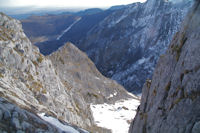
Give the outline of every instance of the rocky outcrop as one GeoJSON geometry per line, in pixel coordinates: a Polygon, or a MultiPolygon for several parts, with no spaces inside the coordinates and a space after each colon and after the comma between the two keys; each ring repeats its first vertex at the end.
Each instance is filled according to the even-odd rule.
{"type": "Polygon", "coordinates": [[[166,53],[167,54],[162,55],[155,69],[152,81],[146,82],[143,88],[141,104],[138,109],[137,114],[130,128],[129,133],[169,133],[199,133],[200,131],[200,90],[200,24],[200,1],[196,0],[194,5],[189,13],[185,19],[180,30],[174,37],[166,53]]]}
{"type": "Polygon", "coordinates": [[[0,132],[4,133],[11,132],[16,132],[25,133],[22,131],[31,132],[42,132],[46,131],[53,132],[58,132],[58,130],[54,127],[46,122],[41,120],[39,117],[31,113],[30,112],[30,111],[23,110],[16,106],[10,103],[4,99],[2,98],[0,98],[0,132]]]}
{"type": "Polygon", "coordinates": [[[95,67],[95,65],[89,60],[87,56],[70,43],[66,44],[63,48],[54,53],[50,57],[46,57],[40,54],[38,48],[33,46],[22,30],[22,27],[19,21],[11,18],[0,12],[0,96],[12,103],[17,105],[19,108],[28,110],[35,114],[44,113],[64,121],[72,125],[76,125],[92,132],[111,132],[108,130],[97,127],[93,119],[93,114],[91,113],[90,104],[107,103],[112,103],[120,99],[133,98],[133,96],[129,95],[122,86],[118,85],[116,82],[102,76],[95,67]],[[112,95],[112,97],[108,96],[112,95]]]}
{"type": "Polygon", "coordinates": [[[186,12],[192,3],[191,0],[183,0],[178,2],[174,1],[173,2],[166,0],[149,0],[145,3],[136,3],[129,5],[124,9],[115,12],[106,18],[91,30],[88,32],[87,37],[80,42],[78,46],[81,50],[85,51],[92,60],[96,65],[99,70],[105,75],[117,81],[124,86],[128,90],[135,93],[140,93],[143,84],[147,78],[151,78],[156,63],[160,55],[167,49],[168,45],[171,40],[173,35],[179,28],[180,23],[185,15],[186,12]]]}
{"type": "Polygon", "coordinates": [[[21,109],[17,106],[13,104],[2,98],[0,98],[0,132],[3,133],[8,133],[12,132],[21,133],[29,132],[34,133],[41,133],[45,132],[54,133],[61,133],[69,131],[72,131],[78,133],[78,132],[83,133],[90,133],[82,129],[68,125],[64,125],[64,123],[61,123],[69,129],[61,129],[57,124],[56,126],[49,123],[39,117],[30,110],[21,109]]]}

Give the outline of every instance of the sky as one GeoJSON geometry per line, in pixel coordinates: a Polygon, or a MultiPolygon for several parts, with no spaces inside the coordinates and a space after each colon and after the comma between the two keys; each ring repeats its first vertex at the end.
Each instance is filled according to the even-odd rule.
{"type": "Polygon", "coordinates": [[[72,8],[85,7],[89,8],[96,7],[109,7],[115,5],[119,5],[128,4],[136,2],[144,2],[147,0],[0,0],[0,7],[25,7],[29,6],[42,7],[68,7],[72,8]]]}

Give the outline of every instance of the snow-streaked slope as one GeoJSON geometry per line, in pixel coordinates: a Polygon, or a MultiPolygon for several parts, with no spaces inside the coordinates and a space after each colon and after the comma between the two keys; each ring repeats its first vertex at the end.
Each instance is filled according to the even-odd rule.
{"type": "Polygon", "coordinates": [[[72,28],[77,22],[81,20],[81,18],[78,18],[75,22],[71,24],[68,28],[63,31],[61,35],[58,36],[56,40],[60,40],[60,38],[72,28]]]}
{"type": "Polygon", "coordinates": [[[173,36],[179,28],[179,26],[190,6],[192,2],[188,0],[183,0],[179,3],[173,3],[162,0],[149,0],[144,3],[136,3],[132,4],[121,10],[114,12],[89,31],[86,38],[81,41],[80,49],[86,52],[95,64],[101,73],[107,77],[109,77],[115,80],[126,88],[127,90],[136,94],[141,93],[141,89],[146,80],[151,78],[153,72],[158,59],[166,50],[173,36]]]}
{"type": "Polygon", "coordinates": [[[92,109],[94,119],[96,124],[101,127],[108,128],[106,129],[111,129],[113,133],[128,133],[128,131],[130,124],[131,120],[134,118],[134,114],[136,114],[136,112],[137,108],[140,103],[139,100],[135,99],[129,99],[127,100],[120,100],[118,101],[114,104],[106,104],[90,105],[91,111],[92,109]]]}

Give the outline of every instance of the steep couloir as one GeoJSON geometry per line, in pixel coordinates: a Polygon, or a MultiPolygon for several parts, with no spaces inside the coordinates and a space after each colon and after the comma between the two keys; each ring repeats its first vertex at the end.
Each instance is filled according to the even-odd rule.
{"type": "Polygon", "coordinates": [[[137,114],[130,128],[129,133],[200,133],[200,75],[200,12],[200,1],[196,0],[194,5],[186,17],[179,32],[176,33],[166,53],[160,57],[159,61],[154,72],[152,81],[146,82],[143,88],[141,104],[137,110],[137,114]]]}

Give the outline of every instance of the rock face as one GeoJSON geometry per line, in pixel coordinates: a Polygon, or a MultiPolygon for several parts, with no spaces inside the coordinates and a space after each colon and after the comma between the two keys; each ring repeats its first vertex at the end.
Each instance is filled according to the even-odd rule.
{"type": "Polygon", "coordinates": [[[117,11],[113,13],[102,21],[98,25],[88,32],[87,37],[79,43],[78,47],[87,53],[89,57],[93,60],[99,70],[105,75],[117,81],[124,86],[128,90],[136,93],[141,92],[142,86],[146,79],[151,77],[153,71],[156,63],[159,57],[166,49],[168,45],[171,40],[173,35],[179,28],[180,23],[191,4],[191,0],[183,0],[180,2],[174,2],[163,0],[149,0],[145,3],[137,3],[127,6],[127,8],[117,11]]]}
{"type": "MultiPolygon", "coordinates": [[[[15,105],[2,98],[0,98],[0,132],[3,133],[7,133],[11,132],[22,133],[29,132],[36,133],[40,132],[59,133],[63,133],[63,130],[43,120],[29,110],[29,111],[22,109],[15,105]]],[[[69,127],[68,131],[70,131],[71,128],[71,131],[83,133],[90,133],[76,127],[71,127],[73,126],[65,125],[69,127]]],[[[65,131],[67,131],[66,129],[65,131]]]]}
{"type": "MultiPolygon", "coordinates": [[[[0,132],[13,132],[11,131],[20,132],[24,131],[28,132],[37,132],[41,131],[58,132],[58,130],[54,127],[46,122],[41,120],[40,118],[33,114],[27,111],[23,110],[16,106],[10,103],[4,99],[0,98],[0,132]],[[34,121],[31,121],[32,120],[34,121]]],[[[26,132],[22,132],[24,133],[26,132]]]]}
{"type": "Polygon", "coordinates": [[[11,18],[0,12],[0,96],[16,104],[21,108],[24,108],[30,110],[35,113],[45,113],[60,119],[71,124],[81,127],[93,132],[110,132],[102,128],[98,128],[95,124],[93,118],[90,108],[90,103],[96,104],[105,102],[110,103],[120,99],[133,98],[125,90],[124,88],[115,82],[104,77],[99,73],[92,62],[88,59],[86,55],[81,52],[75,47],[69,43],[61,50],[51,55],[50,57],[52,61],[40,54],[38,48],[32,45],[31,43],[24,33],[20,22],[11,18]],[[109,95],[114,95],[115,96],[109,99],[109,95]],[[79,67],[79,61],[82,63],[79,67]],[[58,55],[60,54],[67,54],[65,55],[58,55]]]}
{"type": "Polygon", "coordinates": [[[130,128],[129,133],[169,133],[199,133],[200,131],[199,125],[200,121],[200,75],[200,10],[200,1],[197,0],[189,13],[185,19],[180,30],[174,37],[165,55],[162,56],[159,61],[154,72],[152,82],[148,81],[145,85],[144,84],[142,97],[141,104],[138,109],[137,114],[130,128]]]}
{"type": "MultiPolygon", "coordinates": [[[[45,57],[40,54],[38,49],[32,45],[23,32],[20,22],[16,20],[12,19],[8,17],[1,13],[0,18],[1,31],[0,52],[0,78],[1,76],[0,84],[0,88],[1,96],[7,97],[11,100],[16,102],[20,106],[26,107],[37,112],[43,112],[43,111],[51,113],[64,120],[73,124],[77,124],[83,127],[91,125],[91,120],[84,118],[84,124],[82,119],[78,114],[75,102],[71,96],[71,94],[68,90],[68,87],[63,84],[60,80],[59,76],[56,75],[56,71],[53,66],[50,60],[46,59],[45,57]]],[[[86,117],[90,115],[89,111],[86,117]]]]}

